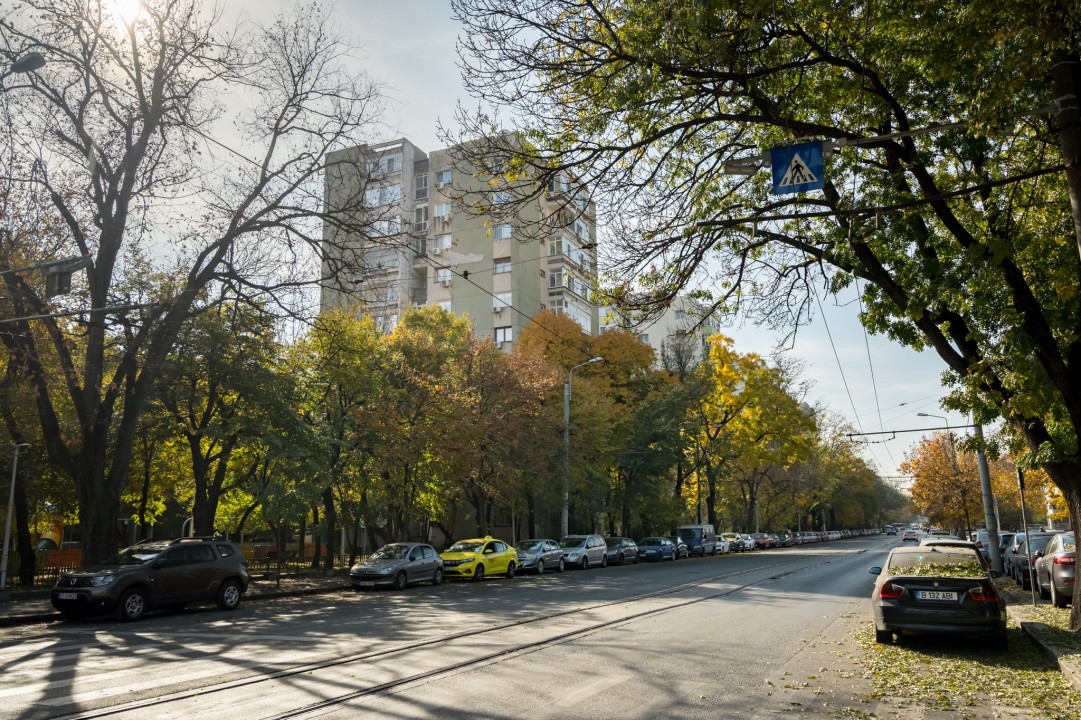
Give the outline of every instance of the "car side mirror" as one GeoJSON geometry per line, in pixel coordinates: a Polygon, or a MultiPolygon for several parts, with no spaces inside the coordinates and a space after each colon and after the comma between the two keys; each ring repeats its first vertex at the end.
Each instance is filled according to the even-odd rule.
{"type": "Polygon", "coordinates": [[[880,575],[882,571],[881,567],[876,566],[869,569],[869,573],[875,575],[880,575]]]}
{"type": "Polygon", "coordinates": [[[166,558],[157,558],[153,563],[152,567],[155,569],[160,569],[166,565],[166,558]]]}
{"type": "Polygon", "coordinates": [[[1044,552],[1043,550],[1039,550],[1035,552],[1035,557],[1040,558],[1044,556],[1044,552]]]}

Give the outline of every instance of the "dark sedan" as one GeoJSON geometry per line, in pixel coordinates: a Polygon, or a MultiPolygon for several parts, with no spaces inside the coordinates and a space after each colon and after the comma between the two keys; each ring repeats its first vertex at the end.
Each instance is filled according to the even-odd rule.
{"type": "Polygon", "coordinates": [[[968,548],[929,546],[902,546],[891,550],[884,567],[872,567],[870,572],[878,576],[872,596],[876,642],[891,643],[895,633],[947,634],[988,638],[996,649],[1007,649],[1005,602],[998,592],[977,552],[968,548]]]}
{"type": "Polygon", "coordinates": [[[605,540],[609,564],[623,565],[627,562],[637,563],[639,560],[639,554],[637,545],[631,538],[615,537],[607,537],[605,540]]]}
{"type": "Polygon", "coordinates": [[[1071,602],[1075,578],[1076,546],[1074,533],[1070,532],[1057,535],[1050,541],[1035,564],[1037,584],[1041,597],[1049,598],[1055,607],[1064,608],[1071,602]]]}
{"type": "Polygon", "coordinates": [[[676,558],[690,558],[690,549],[683,539],[676,535],[673,536],[668,536],[668,539],[676,546],[676,558]]]}
{"type": "Polygon", "coordinates": [[[411,583],[429,581],[436,586],[444,580],[443,561],[430,545],[419,543],[392,543],[384,546],[353,566],[350,571],[350,580],[357,589],[385,586],[401,590],[411,583]]]}
{"type": "Polygon", "coordinates": [[[636,543],[638,548],[640,558],[653,561],[662,561],[666,559],[676,560],[677,548],[668,537],[646,537],[636,543]]]}
{"type": "Polygon", "coordinates": [[[549,570],[563,572],[565,568],[562,549],[556,541],[549,539],[528,539],[517,542],[514,547],[518,554],[518,567],[520,571],[541,574],[549,570]]]}

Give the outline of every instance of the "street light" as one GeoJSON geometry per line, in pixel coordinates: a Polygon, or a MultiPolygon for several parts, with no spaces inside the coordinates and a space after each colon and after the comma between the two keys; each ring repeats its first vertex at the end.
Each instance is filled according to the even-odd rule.
{"type": "Polygon", "coordinates": [[[564,456],[562,482],[561,533],[561,538],[569,535],[569,413],[573,375],[574,370],[589,364],[604,361],[603,357],[597,356],[585,362],[570,368],[568,375],[568,381],[565,385],[564,402],[564,456]]]}
{"type": "Polygon", "coordinates": [[[27,73],[39,69],[45,65],[46,61],[43,55],[38,52],[29,52],[14,61],[4,73],[0,74],[0,90],[2,90],[2,82],[8,75],[27,73]]]}
{"type": "Polygon", "coordinates": [[[12,444],[14,451],[12,473],[7,510],[2,556],[0,556],[0,591],[6,590],[6,585],[9,550],[9,538],[15,487],[17,473],[18,459],[20,450],[29,447],[28,443],[12,444]]]}

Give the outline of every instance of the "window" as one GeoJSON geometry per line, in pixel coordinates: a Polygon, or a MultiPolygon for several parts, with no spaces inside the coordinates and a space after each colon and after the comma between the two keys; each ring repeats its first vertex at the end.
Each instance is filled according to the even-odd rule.
{"type": "Polygon", "coordinates": [[[494,205],[507,204],[511,202],[511,195],[510,191],[495,191],[492,196],[492,201],[494,205]]]}
{"type": "Polygon", "coordinates": [[[428,189],[429,177],[427,173],[415,176],[415,199],[426,199],[428,196],[428,189]]]}
{"type": "Polygon", "coordinates": [[[367,268],[374,270],[384,270],[399,267],[398,253],[392,248],[383,248],[379,249],[366,251],[364,255],[364,261],[367,268]]]}
{"type": "Polygon", "coordinates": [[[492,230],[491,235],[493,239],[503,239],[510,238],[512,234],[511,224],[501,224],[493,227],[492,230]]]}
{"type": "Polygon", "coordinates": [[[590,236],[588,225],[580,220],[575,220],[574,225],[574,233],[582,240],[588,241],[590,236]]]}
{"type": "Polygon", "coordinates": [[[436,272],[436,281],[440,283],[445,285],[449,285],[451,281],[451,274],[449,268],[439,268],[436,272]]]}
{"type": "Polygon", "coordinates": [[[435,556],[434,549],[428,546],[423,546],[422,551],[423,549],[423,555],[424,559],[430,559],[435,556]]]}
{"type": "Polygon", "coordinates": [[[509,273],[512,269],[512,263],[511,258],[507,257],[494,259],[494,274],[509,273]]]}
{"type": "Polygon", "coordinates": [[[452,245],[452,235],[448,233],[439,235],[435,238],[434,251],[438,254],[446,251],[450,249],[452,245]]]}
{"type": "Polygon", "coordinates": [[[435,217],[438,219],[448,219],[452,212],[451,207],[451,203],[441,203],[436,206],[435,217]]]}
{"type": "Polygon", "coordinates": [[[409,561],[418,561],[422,559],[424,554],[423,552],[423,548],[419,546],[415,546],[411,551],[409,557],[409,561]]]}
{"type": "Polygon", "coordinates": [[[512,292],[503,292],[494,294],[493,299],[493,310],[498,312],[511,305],[512,301],[512,292]]]}
{"type": "Polygon", "coordinates": [[[234,554],[234,550],[233,546],[225,544],[216,545],[218,551],[222,558],[230,557],[234,554]]]}
{"type": "Polygon", "coordinates": [[[379,188],[371,188],[365,191],[365,205],[368,207],[374,207],[396,203],[400,201],[401,197],[401,189],[400,185],[391,185],[379,188]]]}
{"type": "Polygon", "coordinates": [[[649,335],[647,334],[643,334],[639,337],[643,343],[649,343],[649,335]]]}
{"type": "Polygon", "coordinates": [[[387,236],[396,234],[400,232],[400,218],[394,217],[383,220],[378,220],[372,223],[372,236],[387,236]]]}
{"type": "Polygon", "coordinates": [[[398,154],[386,155],[381,157],[367,160],[367,170],[370,175],[384,174],[400,171],[402,166],[402,154],[398,154]]]}
{"type": "Polygon", "coordinates": [[[428,228],[429,208],[425,206],[425,207],[416,208],[414,211],[414,227],[416,231],[426,231],[428,228]]]}
{"type": "Polygon", "coordinates": [[[675,312],[675,318],[678,320],[684,320],[686,316],[686,315],[685,311],[681,310],[679,310],[675,312]]]}
{"type": "Polygon", "coordinates": [[[504,327],[498,327],[494,328],[494,341],[497,343],[508,342],[512,342],[512,328],[508,326],[504,327]]]}
{"type": "Polygon", "coordinates": [[[549,281],[548,286],[551,288],[562,287],[564,282],[564,271],[560,269],[550,271],[549,276],[549,281]]]}
{"type": "Polygon", "coordinates": [[[565,178],[561,175],[557,175],[548,183],[547,190],[549,193],[562,192],[567,192],[569,184],[565,178]]]}
{"type": "Polygon", "coordinates": [[[450,184],[452,176],[450,170],[435,172],[435,179],[436,187],[441,187],[450,184]]]}
{"type": "Polygon", "coordinates": [[[444,301],[439,301],[435,304],[447,312],[452,312],[451,305],[452,307],[452,301],[448,300],[442,300],[444,301]]]}

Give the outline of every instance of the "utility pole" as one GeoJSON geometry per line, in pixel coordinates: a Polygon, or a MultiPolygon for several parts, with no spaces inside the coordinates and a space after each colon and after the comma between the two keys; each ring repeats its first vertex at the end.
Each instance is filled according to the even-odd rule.
{"type": "Polygon", "coordinates": [[[1003,565],[1000,550],[1000,544],[997,521],[995,514],[995,501],[990,479],[988,465],[983,448],[984,439],[982,425],[976,422],[973,416],[974,432],[978,442],[977,451],[977,459],[981,484],[982,498],[988,538],[988,554],[992,569],[1002,573],[1003,565]]]}

